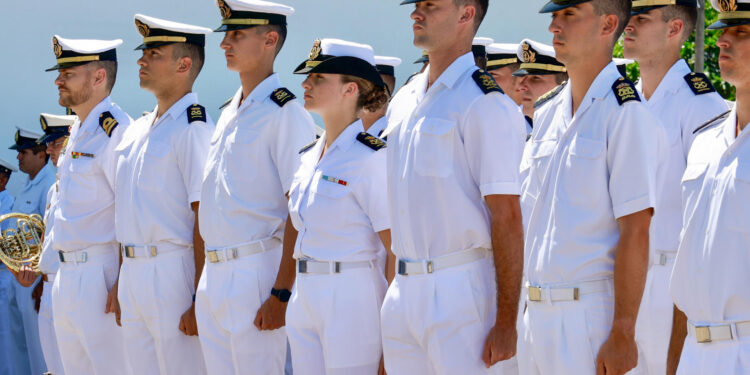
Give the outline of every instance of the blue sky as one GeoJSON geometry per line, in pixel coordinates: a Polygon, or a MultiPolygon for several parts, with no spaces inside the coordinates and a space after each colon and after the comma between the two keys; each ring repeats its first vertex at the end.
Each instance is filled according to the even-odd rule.
{"type": "MultiPolygon", "coordinates": [[[[141,39],[134,26],[133,17],[136,13],[213,28],[220,24],[220,12],[212,0],[58,0],[54,1],[16,1],[8,3],[0,15],[0,33],[3,37],[0,82],[3,93],[0,102],[0,138],[4,146],[0,146],[0,157],[15,163],[16,152],[7,149],[13,142],[15,125],[39,131],[39,112],[63,114],[64,110],[57,103],[57,94],[53,81],[57,73],[43,70],[55,64],[51,44],[52,35],[58,34],[66,38],[123,39],[124,43],[118,50],[119,71],[112,99],[134,118],[155,106],[155,100],[151,94],[139,88],[136,63],[141,51],[133,51],[141,39]]],[[[299,95],[303,77],[292,75],[292,71],[308,54],[314,39],[329,37],[370,44],[378,55],[400,56],[405,62],[396,69],[398,86],[419,67],[410,63],[422,53],[412,43],[410,12],[414,5],[398,6],[399,0],[290,0],[282,2],[295,8],[296,12],[288,19],[289,33],[286,43],[276,62],[276,71],[280,73],[283,85],[299,95]]],[[[536,13],[545,0],[517,1],[493,0],[478,35],[493,38],[497,42],[517,42],[526,37],[549,44],[551,37],[547,30],[549,16],[536,13]]],[[[218,107],[235,92],[239,84],[237,74],[227,70],[222,52],[218,46],[223,34],[215,33],[207,37],[206,62],[194,88],[201,102],[216,121],[219,115],[218,107]]],[[[24,174],[15,173],[8,188],[13,194],[24,182],[24,174]]]]}

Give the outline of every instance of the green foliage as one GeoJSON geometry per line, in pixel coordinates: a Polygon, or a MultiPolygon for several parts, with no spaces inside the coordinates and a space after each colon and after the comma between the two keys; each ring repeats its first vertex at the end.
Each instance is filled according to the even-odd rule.
{"type": "MultiPolygon", "coordinates": [[[[715,44],[721,33],[721,30],[706,30],[705,40],[704,63],[704,72],[708,77],[717,90],[725,99],[735,101],[735,88],[721,79],[719,65],[718,66],[719,47],[715,44]]],[[[695,34],[694,32],[682,48],[681,55],[693,69],[695,60],[695,34]]],[[[706,0],[704,8],[705,14],[706,26],[710,25],[716,21],[718,17],[718,12],[711,6],[710,1],[706,0]]],[[[628,78],[634,81],[640,77],[640,71],[637,63],[627,66],[627,72],[628,78]]],[[[622,57],[623,53],[622,38],[615,47],[614,52],[614,57],[622,57]]]]}

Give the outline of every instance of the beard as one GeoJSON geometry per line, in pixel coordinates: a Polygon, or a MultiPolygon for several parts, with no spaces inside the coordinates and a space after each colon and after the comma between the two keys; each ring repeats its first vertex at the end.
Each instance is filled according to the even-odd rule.
{"type": "Polygon", "coordinates": [[[91,77],[88,77],[86,81],[79,90],[72,90],[68,87],[63,87],[68,90],[66,93],[60,93],[59,102],[60,105],[66,107],[73,107],[79,105],[88,101],[91,97],[93,92],[93,88],[91,82],[91,77]]]}

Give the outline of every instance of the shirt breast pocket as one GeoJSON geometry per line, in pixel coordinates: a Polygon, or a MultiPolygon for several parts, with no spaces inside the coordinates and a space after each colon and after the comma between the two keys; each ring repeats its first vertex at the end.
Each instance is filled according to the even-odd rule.
{"type": "Polygon", "coordinates": [[[570,157],[568,161],[568,165],[564,166],[565,171],[565,187],[567,196],[572,202],[583,203],[598,201],[605,198],[608,194],[608,190],[605,186],[608,180],[606,164],[604,158],[605,141],[587,138],[576,135],[571,144],[569,150],[570,157]]]}
{"type": "Polygon", "coordinates": [[[425,118],[417,128],[417,135],[414,159],[415,170],[417,174],[424,176],[435,177],[447,177],[451,175],[453,171],[454,134],[456,125],[455,121],[433,118],[425,118]]]}
{"type": "MultiPolygon", "coordinates": [[[[144,154],[141,159],[141,173],[137,180],[137,184],[139,188],[148,191],[162,191],[167,183],[165,180],[169,175],[168,170],[168,156],[170,152],[170,146],[166,143],[150,139],[144,151],[144,154]]],[[[183,182],[179,181],[180,185],[183,182]]]]}
{"type": "Polygon", "coordinates": [[[69,174],[67,181],[67,186],[65,198],[73,202],[80,203],[94,201],[97,197],[97,191],[94,173],[95,169],[95,162],[93,158],[79,157],[71,160],[68,168],[69,174]]]}
{"type": "Polygon", "coordinates": [[[338,183],[331,182],[321,179],[317,183],[312,190],[313,194],[317,197],[321,197],[325,200],[331,200],[338,201],[348,194],[350,191],[349,187],[338,183]]]}

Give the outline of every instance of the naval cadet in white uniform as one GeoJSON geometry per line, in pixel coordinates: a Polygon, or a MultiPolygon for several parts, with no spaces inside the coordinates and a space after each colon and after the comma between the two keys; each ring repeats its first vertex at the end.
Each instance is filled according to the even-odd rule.
{"type": "Polygon", "coordinates": [[[119,271],[119,247],[115,237],[114,189],[115,169],[114,151],[131,119],[109,96],[116,79],[117,69],[116,47],[122,44],[121,40],[66,39],[55,35],[52,45],[58,63],[47,71],[59,71],[55,83],[58,89],[60,104],[73,110],[80,117],[72,126],[66,148],[58,163],[58,197],[54,217],[53,249],[58,252],[60,268],[56,276],[52,294],[53,316],[58,344],[64,369],[67,374],[125,374],[129,364],[124,358],[121,330],[117,325],[119,318],[116,283],[119,271]]]}
{"type": "Polygon", "coordinates": [[[122,259],[118,290],[126,358],[131,363],[133,374],[204,374],[206,370],[200,347],[193,306],[195,289],[205,257],[197,220],[204,165],[214,125],[192,88],[203,66],[206,35],[211,33],[211,29],[135,14],[135,27],[144,40],[136,49],[143,52],[138,60],[140,87],[156,96],[157,105],[153,111],[133,122],[123,134],[122,140],[115,150],[117,167],[115,181],[115,220],[116,238],[121,245],[122,259]]]}
{"type": "Polygon", "coordinates": [[[287,33],[287,17],[293,13],[293,8],[280,4],[256,0],[218,0],[223,25],[217,29],[225,34],[220,46],[224,50],[228,69],[239,73],[241,85],[222,112],[211,140],[200,198],[200,232],[205,242],[206,260],[196,294],[196,317],[208,373],[217,375],[254,373],[271,375],[284,373],[287,342],[284,321],[295,273],[293,258],[281,265],[282,246],[292,248],[297,234],[288,218],[287,195],[300,158],[299,150],[316,138],[313,120],[290,91],[282,86],[278,74],[273,72],[274,60],[284,44],[287,33]]]}
{"type": "MultiPolygon", "coordinates": [[[[302,86],[305,90],[305,108],[322,116],[326,131],[316,142],[302,149],[302,163],[295,175],[289,195],[290,216],[298,234],[293,256],[297,263],[297,276],[286,319],[294,372],[298,375],[377,374],[381,360],[380,309],[387,285],[385,273],[380,261],[390,247],[390,220],[387,207],[385,143],[377,137],[367,133],[358,117],[363,109],[374,112],[388,101],[387,89],[376,68],[373,50],[370,46],[336,39],[315,40],[308,59],[298,66],[294,74],[308,74],[302,86]]],[[[394,272],[394,257],[389,254],[386,268],[389,272],[388,280],[392,280],[394,272]]]]}
{"type": "Polygon", "coordinates": [[[673,262],[677,251],[682,220],[682,208],[680,198],[680,182],[685,169],[687,156],[696,129],[707,121],[728,111],[727,106],[705,75],[693,72],[680,55],[683,46],[694,30],[698,12],[696,0],[657,0],[646,3],[637,0],[632,2],[631,16],[624,32],[624,56],[638,61],[641,75],[636,87],[644,103],[662,122],[667,132],[668,152],[667,167],[663,176],[663,185],[657,195],[656,212],[652,220],[650,231],[650,253],[649,268],[636,326],[636,339],[639,349],[639,364],[636,370],[643,369],[645,374],[665,374],[666,368],[667,352],[671,330],[673,305],[668,288],[673,262]]]}
{"type": "Polygon", "coordinates": [[[517,105],[521,105],[521,97],[516,90],[519,79],[511,74],[519,69],[520,62],[517,56],[517,52],[519,45],[518,43],[492,43],[486,47],[487,55],[487,66],[486,71],[491,74],[504,93],[510,97],[517,105]]]}
{"type": "Polygon", "coordinates": [[[659,185],[656,177],[663,172],[666,149],[666,134],[660,123],[641,102],[634,85],[622,77],[612,61],[613,48],[630,15],[630,2],[603,0],[552,0],[542,8],[541,13],[553,13],[550,28],[557,60],[565,64],[570,80],[557,95],[535,110],[533,132],[525,151],[523,167],[528,168],[522,201],[526,222],[525,241],[527,288],[527,309],[524,317],[525,335],[521,371],[525,374],[559,374],[562,368],[567,374],[623,373],[633,368],[639,359],[634,333],[636,318],[646,278],[648,258],[648,231],[659,185]]]}
{"type": "Polygon", "coordinates": [[[473,0],[457,1],[449,0],[433,1],[405,0],[403,4],[413,4],[414,45],[429,51],[430,66],[398,91],[388,107],[388,186],[394,254],[398,257],[398,273],[389,288],[382,309],[382,324],[385,365],[388,374],[516,374],[516,323],[521,285],[523,237],[519,199],[520,189],[519,164],[526,133],[520,109],[501,90],[490,75],[476,66],[471,51],[472,39],[487,10],[488,1],[473,0]]]}
{"type": "MultiPolygon", "coordinates": [[[[46,152],[46,145],[36,143],[42,134],[19,128],[17,132],[17,143],[10,148],[18,151],[19,169],[28,175],[29,179],[16,197],[11,212],[14,212],[44,216],[45,212],[47,192],[55,181],[55,167],[48,162],[49,157],[46,152]]],[[[38,313],[35,307],[35,301],[32,297],[32,293],[40,281],[38,275],[34,274],[31,283],[25,283],[15,282],[11,284],[14,290],[11,295],[10,303],[12,307],[17,307],[22,321],[14,322],[11,318],[11,324],[21,324],[23,328],[23,335],[28,356],[29,366],[31,373],[46,372],[44,357],[40,341],[38,325],[38,313]]],[[[11,220],[10,228],[15,227],[11,220]]]]}
{"type": "MultiPolygon", "coordinates": [[[[373,111],[363,108],[362,112],[360,117],[365,131],[374,136],[380,137],[387,126],[386,116],[388,105],[387,100],[381,107],[373,111]]],[[[393,95],[396,85],[395,68],[400,65],[402,61],[400,58],[387,56],[376,56],[375,57],[376,68],[381,78],[386,85],[390,97],[393,95]]]]}
{"type": "Polygon", "coordinates": [[[750,262],[750,226],[750,120],[750,0],[713,1],[712,5],[719,11],[718,20],[708,29],[721,29],[721,34],[716,44],[720,49],[718,65],[723,79],[737,88],[737,104],[724,119],[710,122],[698,129],[688,156],[686,169],[682,181],[683,222],[682,235],[670,282],[670,290],[675,306],[675,316],[669,354],[667,374],[750,374],[750,274],[747,269],[750,262]]]}

